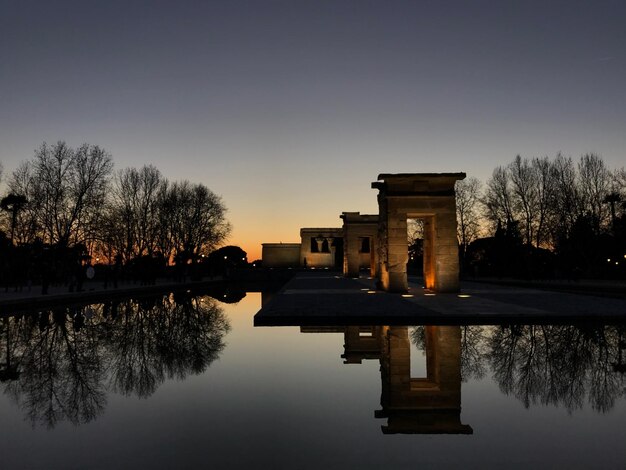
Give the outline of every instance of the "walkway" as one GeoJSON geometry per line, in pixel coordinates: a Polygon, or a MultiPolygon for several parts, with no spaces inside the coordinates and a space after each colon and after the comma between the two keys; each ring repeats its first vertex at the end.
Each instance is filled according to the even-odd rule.
{"type": "Polygon", "coordinates": [[[461,294],[433,294],[414,282],[409,282],[410,289],[408,295],[394,294],[374,290],[374,280],[365,278],[349,279],[330,273],[300,273],[264,306],[255,317],[255,325],[359,325],[383,324],[396,325],[421,324],[467,324],[540,323],[548,324],[586,322],[626,322],[626,299],[582,295],[512,286],[505,286],[463,281],[461,294]]]}

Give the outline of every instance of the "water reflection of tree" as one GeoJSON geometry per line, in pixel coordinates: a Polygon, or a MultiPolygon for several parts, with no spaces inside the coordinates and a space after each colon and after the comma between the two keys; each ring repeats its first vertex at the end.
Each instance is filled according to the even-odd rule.
{"type": "Polygon", "coordinates": [[[113,389],[126,395],[135,394],[142,398],[151,395],[166,378],[184,379],[189,373],[198,374],[202,372],[217,358],[224,347],[223,336],[229,331],[230,327],[227,319],[214,300],[207,297],[164,297],[147,302],[139,302],[129,301],[118,307],[123,311],[110,334],[111,378],[113,389]]]}
{"type": "Polygon", "coordinates": [[[483,379],[486,370],[484,349],[485,335],[485,327],[481,326],[461,326],[461,377],[463,382],[473,379],[483,379]]]}
{"type": "Polygon", "coordinates": [[[616,399],[624,395],[624,377],[614,371],[613,365],[619,357],[619,336],[621,327],[615,326],[582,327],[572,326],[541,326],[528,326],[495,327],[489,339],[489,360],[496,380],[505,394],[512,394],[522,401],[526,407],[536,404],[563,406],[570,412],[583,406],[586,400],[596,411],[607,412],[614,406],[616,399]]]}
{"type": "MultiPolygon", "coordinates": [[[[533,325],[489,326],[461,326],[461,375],[463,381],[484,378],[487,367],[491,368],[495,380],[503,393],[515,396],[527,407],[539,404],[565,407],[569,412],[581,408],[587,401],[595,411],[606,412],[613,408],[617,399],[626,395],[624,376],[618,372],[621,366],[626,328],[622,326],[607,326],[533,325]]],[[[411,332],[411,340],[420,350],[426,347],[423,327],[414,327],[411,332]]]]}
{"type": "Polygon", "coordinates": [[[102,413],[106,404],[107,387],[126,395],[135,394],[140,397],[148,397],[167,378],[183,379],[189,374],[200,374],[217,358],[225,346],[223,338],[230,328],[227,318],[214,300],[208,297],[166,297],[139,301],[129,300],[119,303],[78,308],[65,308],[5,319],[0,330],[0,377],[6,393],[13,398],[34,425],[42,424],[51,427],[64,420],[77,424],[89,422],[102,413]]]}
{"type": "Polygon", "coordinates": [[[12,328],[16,342],[15,355],[20,365],[20,373],[17,379],[8,383],[6,391],[25,412],[33,424],[43,424],[53,428],[57,422],[67,420],[75,424],[89,422],[101,413],[106,403],[104,388],[102,384],[104,372],[96,334],[94,328],[84,328],[77,331],[69,320],[76,313],[66,309],[60,309],[14,320],[12,328]]]}

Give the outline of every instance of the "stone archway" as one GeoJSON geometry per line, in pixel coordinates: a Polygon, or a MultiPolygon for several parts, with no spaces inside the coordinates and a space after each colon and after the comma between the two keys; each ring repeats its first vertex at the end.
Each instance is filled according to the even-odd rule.
{"type": "Polygon", "coordinates": [[[440,292],[455,292],[459,290],[459,266],[456,215],[456,204],[454,188],[455,181],[465,179],[465,173],[411,173],[409,174],[379,174],[377,182],[372,183],[372,188],[379,190],[378,198],[379,210],[378,241],[379,263],[378,276],[384,290],[391,292],[406,292],[408,288],[407,275],[408,250],[407,229],[407,218],[423,219],[424,223],[424,273],[425,287],[440,292]]]}

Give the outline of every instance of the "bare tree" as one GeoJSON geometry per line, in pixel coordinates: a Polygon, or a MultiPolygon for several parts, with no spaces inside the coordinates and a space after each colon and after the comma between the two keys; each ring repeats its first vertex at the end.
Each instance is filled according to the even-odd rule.
{"type": "Polygon", "coordinates": [[[537,195],[536,204],[536,211],[535,246],[539,248],[545,245],[553,245],[550,239],[549,226],[549,222],[554,212],[555,207],[554,203],[555,199],[556,176],[554,167],[547,156],[542,158],[534,158],[531,163],[534,169],[536,178],[536,191],[537,195]]]}
{"type": "Polygon", "coordinates": [[[612,179],[610,193],[607,195],[605,200],[609,205],[611,213],[611,221],[613,230],[615,230],[615,226],[619,210],[626,215],[626,170],[623,166],[622,168],[615,170],[612,175],[612,179]]]}
{"type": "Polygon", "coordinates": [[[606,194],[605,188],[609,180],[603,166],[602,160],[594,156],[583,156],[578,166],[574,165],[571,159],[558,154],[552,163],[548,157],[528,159],[518,156],[505,168],[497,167],[487,184],[487,190],[483,200],[488,217],[494,225],[498,223],[508,226],[512,222],[518,222],[525,244],[530,246],[550,248],[554,246],[559,237],[567,236],[572,226],[584,215],[591,215],[597,220],[603,220],[607,218],[602,212],[602,199],[598,199],[598,194],[606,194]]]}
{"type": "Polygon", "coordinates": [[[65,142],[61,141],[54,145],[43,144],[35,153],[33,160],[22,164],[13,174],[9,186],[13,191],[26,197],[29,202],[28,219],[27,226],[46,242],[67,246],[72,243],[87,242],[94,239],[106,195],[106,190],[113,165],[110,155],[100,147],[84,144],[75,150],[67,146],[65,142]]]}
{"type": "Polygon", "coordinates": [[[202,184],[192,184],[186,181],[171,183],[163,193],[160,203],[160,212],[161,234],[160,239],[162,252],[165,256],[172,255],[185,255],[193,259],[203,253],[208,253],[225,240],[230,231],[230,225],[225,218],[226,209],[220,197],[215,194],[202,184]]]}
{"type": "Polygon", "coordinates": [[[457,228],[458,238],[463,256],[468,245],[478,237],[480,230],[480,221],[479,206],[481,186],[481,182],[475,177],[471,177],[456,182],[455,186],[456,198],[457,228]]]}
{"type": "Polygon", "coordinates": [[[509,174],[505,168],[499,166],[494,169],[491,177],[487,182],[487,188],[483,200],[483,204],[486,210],[486,214],[495,229],[501,222],[507,225],[515,220],[514,216],[513,199],[509,174]]]}
{"type": "Polygon", "coordinates": [[[115,175],[109,211],[109,227],[112,231],[109,238],[115,246],[116,252],[122,254],[123,258],[127,260],[147,254],[151,255],[156,251],[158,242],[159,202],[160,195],[166,186],[165,180],[159,170],[155,167],[150,165],[140,169],[128,168],[120,171],[115,175]]]}
{"type": "Polygon", "coordinates": [[[11,193],[0,201],[0,207],[11,214],[11,232],[10,239],[12,244],[14,241],[14,237],[15,229],[17,222],[17,218],[19,213],[27,203],[25,196],[11,193]]]}
{"type": "Polygon", "coordinates": [[[527,159],[522,159],[520,155],[517,155],[513,162],[507,168],[512,186],[513,196],[513,205],[520,218],[523,222],[523,236],[526,244],[531,245],[534,238],[534,223],[536,216],[538,202],[537,183],[537,175],[534,168],[527,159]]]}
{"type": "Polygon", "coordinates": [[[419,240],[423,239],[424,235],[424,223],[423,219],[407,219],[407,237],[408,245],[411,246],[415,244],[419,240]]]}
{"type": "Polygon", "coordinates": [[[76,203],[75,209],[76,219],[74,233],[67,237],[73,236],[75,244],[82,241],[89,243],[99,238],[99,224],[107,198],[110,181],[110,176],[113,170],[113,164],[111,156],[103,149],[97,146],[84,144],[75,151],[76,171],[76,177],[75,182],[77,186],[72,195],[76,203]]]}
{"type": "Polygon", "coordinates": [[[40,215],[42,202],[36,187],[36,178],[34,174],[32,162],[24,162],[12,173],[11,178],[8,182],[9,189],[12,193],[22,195],[26,198],[27,202],[18,213],[15,221],[14,238],[17,243],[32,243],[39,236],[41,236],[40,215]]]}
{"type": "Polygon", "coordinates": [[[568,235],[571,229],[576,221],[582,213],[582,208],[579,188],[577,183],[578,179],[576,169],[572,160],[570,157],[564,157],[560,152],[556,157],[553,163],[554,179],[554,210],[551,217],[550,228],[553,240],[568,235]]]}
{"type": "Polygon", "coordinates": [[[613,191],[618,192],[625,196],[626,196],[626,168],[623,167],[615,170],[613,174],[613,191]]]}
{"type": "Polygon", "coordinates": [[[606,167],[602,158],[595,154],[590,153],[582,156],[578,164],[579,179],[579,183],[584,211],[591,217],[596,233],[599,233],[601,228],[608,223],[608,210],[603,202],[610,190],[611,176],[609,171],[606,167]]]}

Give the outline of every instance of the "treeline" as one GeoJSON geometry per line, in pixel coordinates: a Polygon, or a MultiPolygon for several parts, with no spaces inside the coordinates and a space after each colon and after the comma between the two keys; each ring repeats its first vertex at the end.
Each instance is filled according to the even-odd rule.
{"type": "Polygon", "coordinates": [[[458,234],[462,265],[466,274],[508,276],[529,278],[548,277],[570,278],[589,277],[626,277],[626,172],[624,168],[611,171],[597,154],[585,154],[577,161],[559,154],[554,158],[523,158],[518,155],[509,165],[496,167],[484,186],[478,179],[471,177],[456,183],[458,234]]]}
{"type": "Polygon", "coordinates": [[[192,262],[209,253],[226,239],[231,227],[225,217],[226,209],[220,197],[201,184],[195,184],[188,181],[168,181],[156,167],[149,165],[139,168],[128,168],[114,172],[112,156],[99,146],[86,144],[74,149],[61,141],[51,145],[45,143],[36,151],[33,158],[23,163],[5,178],[8,193],[1,199],[2,215],[0,222],[0,248],[5,254],[2,272],[16,272],[29,268],[29,264],[38,264],[40,271],[57,272],[71,268],[55,265],[71,258],[75,262],[77,258],[90,259],[94,262],[125,264],[144,258],[156,259],[181,264],[192,262]]]}

